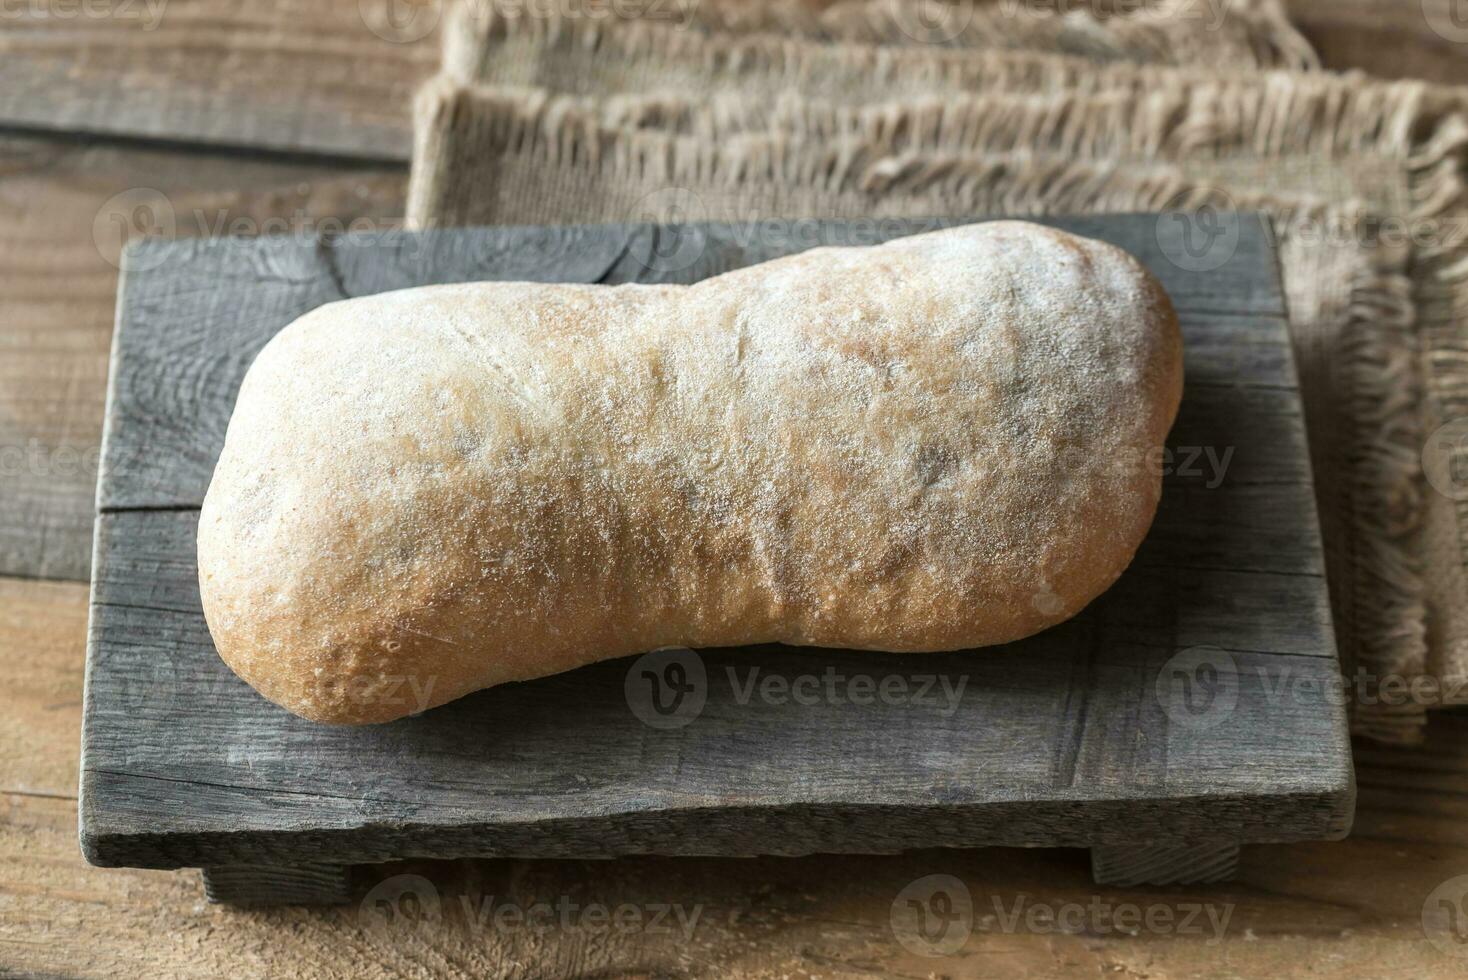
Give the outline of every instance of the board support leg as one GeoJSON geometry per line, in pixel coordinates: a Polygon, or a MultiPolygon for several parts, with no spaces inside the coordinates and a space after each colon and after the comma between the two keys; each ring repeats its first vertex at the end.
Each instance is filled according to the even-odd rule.
{"type": "Polygon", "coordinates": [[[1160,843],[1152,845],[1104,845],[1091,847],[1092,877],[1097,884],[1127,886],[1144,885],[1196,884],[1230,880],[1237,871],[1240,848],[1238,843],[1213,841],[1198,843],[1160,843]]]}
{"type": "Polygon", "coordinates": [[[309,905],[342,904],[351,900],[350,867],[346,865],[324,864],[303,864],[292,866],[250,865],[229,865],[204,868],[202,873],[209,902],[233,905],[309,905]]]}

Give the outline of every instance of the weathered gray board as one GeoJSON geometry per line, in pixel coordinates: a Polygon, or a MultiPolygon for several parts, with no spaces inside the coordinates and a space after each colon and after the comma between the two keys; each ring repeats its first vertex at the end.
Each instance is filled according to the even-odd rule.
{"type": "Polygon", "coordinates": [[[424,283],[486,279],[595,282],[690,281],[822,242],[859,244],[931,227],[920,223],[471,229],[310,242],[295,239],[152,242],[128,254],[120,300],[98,505],[82,763],[81,840],[88,859],[102,865],[210,868],[211,895],[228,900],[340,898],[347,879],[337,866],[407,857],[776,854],[989,845],[1092,845],[1098,874],[1111,880],[1186,878],[1195,852],[1201,878],[1226,874],[1233,842],[1341,837],[1349,827],[1354,791],[1303,424],[1277,271],[1267,226],[1241,215],[1234,255],[1213,271],[1187,272],[1186,223],[1133,214],[1054,223],[1129,248],[1163,280],[1180,312],[1187,344],[1187,385],[1161,511],[1131,570],[1076,620],[1010,647],[928,657],[774,647],[704,652],[706,704],[692,722],[677,728],[644,725],[624,694],[631,659],[495,689],[387,726],[335,729],[303,721],[262,700],[218,660],[200,611],[195,566],[195,520],[243,373],[262,344],[299,314],[331,300],[424,283]],[[903,678],[907,692],[868,700],[846,681],[827,694],[829,669],[846,678],[903,678]],[[764,697],[767,676],[818,678],[817,697],[764,697]]]}

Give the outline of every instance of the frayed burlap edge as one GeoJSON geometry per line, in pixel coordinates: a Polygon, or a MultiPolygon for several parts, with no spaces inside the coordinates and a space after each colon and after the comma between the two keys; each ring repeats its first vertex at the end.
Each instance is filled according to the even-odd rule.
{"type": "Polygon", "coordinates": [[[853,0],[824,4],[803,0],[633,0],[562,0],[554,5],[538,0],[457,0],[450,36],[489,35],[517,30],[537,34],[543,39],[566,33],[572,24],[579,24],[583,35],[633,23],[666,29],[724,35],[764,35],[830,43],[970,50],[1036,50],[1084,57],[1093,60],[1237,68],[1244,60],[1255,66],[1306,70],[1320,67],[1317,54],[1289,21],[1278,0],[1235,0],[1223,5],[1202,4],[1195,0],[1148,0],[1141,4],[1125,4],[1108,17],[1089,9],[1050,9],[1014,0],[853,0]],[[470,32],[463,30],[471,19],[478,22],[470,32]]]}
{"type": "Polygon", "coordinates": [[[890,151],[981,149],[990,152],[1042,152],[1092,157],[1181,158],[1250,154],[1262,157],[1308,154],[1332,157],[1369,153],[1419,168],[1416,133],[1426,117],[1419,85],[1389,82],[1363,89],[1322,74],[1303,82],[1272,76],[1267,85],[1244,81],[1201,80],[1144,91],[1133,89],[990,94],[961,92],[859,106],[835,103],[785,91],[768,100],[735,94],[703,99],[670,93],[619,93],[601,97],[558,95],[542,89],[466,86],[441,78],[424,90],[425,112],[459,99],[472,114],[474,102],[482,104],[502,123],[514,118],[544,127],[543,138],[555,141],[600,129],[648,130],[667,135],[697,137],[707,142],[770,133],[813,142],[854,138],[890,151]]]}
{"type": "Polygon", "coordinates": [[[1443,703],[1468,703],[1468,507],[1468,402],[1468,244],[1468,116],[1459,114],[1437,128],[1414,160],[1423,176],[1417,191],[1417,212],[1429,233],[1418,248],[1421,375],[1426,379],[1422,408],[1424,435],[1423,464],[1435,473],[1426,490],[1423,508],[1433,568],[1452,566],[1452,574],[1435,575],[1429,583],[1433,610],[1442,609],[1443,615],[1429,617],[1429,671],[1441,687],[1443,703]]]}
{"type": "MultiPolygon", "coordinates": [[[[670,90],[705,95],[726,91],[797,89],[806,95],[874,102],[936,89],[979,89],[996,85],[1059,88],[1077,84],[1140,84],[1146,81],[1129,72],[1145,61],[1172,64],[1191,73],[1225,74],[1247,68],[1313,66],[1314,54],[1270,0],[1223,6],[1224,16],[1217,29],[1188,18],[1141,23],[1139,15],[1098,21],[1076,14],[1062,16],[1029,12],[1021,3],[987,33],[964,44],[917,43],[900,29],[887,33],[907,40],[904,44],[819,40],[797,33],[736,33],[695,29],[663,20],[584,15],[575,3],[529,14],[513,8],[513,0],[472,0],[450,6],[444,31],[443,72],[464,82],[548,88],[557,92],[600,95],[621,90],[670,90]],[[1122,36],[1151,37],[1126,55],[1122,36]],[[1089,43],[1065,46],[1084,22],[1089,43]],[[1109,38],[1115,51],[1109,57],[1095,38],[1109,38]]],[[[1181,8],[1197,9],[1189,0],[1172,0],[1181,8]]]]}

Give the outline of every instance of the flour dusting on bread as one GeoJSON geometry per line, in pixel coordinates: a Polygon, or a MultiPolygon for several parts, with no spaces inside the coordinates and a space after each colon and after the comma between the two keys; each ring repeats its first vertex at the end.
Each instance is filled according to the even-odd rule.
{"type": "Polygon", "coordinates": [[[1161,287],[1131,256],[1111,246],[1024,222],[995,222],[933,232],[869,248],[823,248],[729,273],[690,287],[491,283],[433,286],[332,303],[303,316],[267,345],[246,377],[200,520],[199,559],[205,614],[222,657],[265,696],[306,717],[335,722],[383,721],[426,707],[389,698],[409,678],[437,705],[477,689],[663,646],[717,646],[767,642],[904,651],[964,649],[1015,640],[1074,615],[1124,570],[1150,524],[1161,488],[1156,456],[1181,398],[1182,364],[1177,320],[1161,287]]]}

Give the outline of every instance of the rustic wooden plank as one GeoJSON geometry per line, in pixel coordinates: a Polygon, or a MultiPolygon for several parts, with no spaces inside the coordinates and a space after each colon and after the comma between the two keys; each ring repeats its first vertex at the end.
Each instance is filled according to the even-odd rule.
{"type": "Polygon", "coordinates": [[[1092,849],[1092,875],[1096,883],[1125,886],[1195,884],[1214,883],[1230,879],[1236,875],[1241,847],[1235,842],[1169,844],[1150,846],[1120,845],[1103,845],[1092,849]]]}
{"type": "Polygon", "coordinates": [[[1238,702],[1224,730],[1171,725],[1153,691],[1185,611],[1110,627],[1111,608],[1127,606],[1127,592],[1106,596],[1085,617],[1005,650],[894,659],[881,654],[768,648],[702,652],[709,700],[694,723],[673,731],[650,730],[630,710],[623,694],[630,659],[605,663],[532,683],[502,687],[390,726],[362,729],[316,726],[265,703],[218,660],[198,606],[191,513],[145,511],[104,515],[92,637],[91,710],[84,747],[84,843],[95,861],[128,864],[214,864],[289,856],[292,829],[308,827],[316,860],[383,861],[400,853],[601,856],[646,850],[804,853],[838,846],[830,824],[840,820],[840,837],[874,852],[938,843],[1072,843],[1225,827],[1256,839],[1286,839],[1344,830],[1349,810],[1349,772],[1336,716],[1321,707],[1337,670],[1331,657],[1282,657],[1234,649],[1218,657],[1237,673],[1238,702]],[[932,734],[907,748],[872,741],[876,705],[740,702],[755,667],[766,677],[824,676],[829,666],[846,676],[907,677],[912,691],[936,676],[929,704],[897,705],[894,721],[932,734]],[[892,811],[873,823],[873,783],[890,807],[949,808],[940,830],[892,811]],[[733,784],[754,812],[721,816],[705,809],[643,821],[641,814],[725,801],[733,784]],[[839,755],[850,770],[813,778],[801,761],[839,755]],[[963,695],[950,710],[942,685],[963,695]],[[578,822],[570,814],[607,815],[578,822]]]}
{"type": "MultiPolygon", "coordinates": [[[[330,230],[365,221],[390,227],[402,216],[403,174],[393,169],[295,164],[36,139],[0,138],[0,293],[5,299],[0,325],[0,574],[79,580],[87,579],[110,338],[115,314],[118,251],[124,238],[137,235],[182,236],[256,233],[276,229],[330,230]]],[[[0,55],[0,75],[10,67],[0,55]]]]}
{"type": "MultiPolygon", "coordinates": [[[[329,978],[394,976],[430,969],[445,976],[484,976],[511,971],[548,977],[591,971],[706,976],[935,970],[959,977],[1029,969],[1060,978],[1085,977],[1127,966],[1165,976],[1230,970],[1240,975],[1284,975],[1300,961],[1318,962],[1320,976],[1356,980],[1364,963],[1391,963],[1395,974],[1430,979],[1459,976],[1459,963],[1424,940],[1419,917],[1426,896],[1468,862],[1468,807],[1460,788],[1468,770],[1468,711],[1435,713],[1423,747],[1408,750],[1359,745],[1360,810],[1351,836],[1341,843],[1246,846],[1238,883],[1206,889],[1123,889],[1090,885],[1081,853],[1043,850],[928,851],[899,856],[744,860],[639,858],[607,862],[420,862],[365,869],[354,904],[340,909],[281,909],[245,912],[205,906],[197,873],[89,868],[76,848],[75,785],[63,786],[66,796],[0,794],[0,964],[14,974],[107,977],[130,974],[329,978]],[[918,958],[896,940],[888,919],[894,899],[911,881],[944,873],[966,882],[982,915],[1023,902],[1041,908],[1077,902],[1234,905],[1229,926],[1216,946],[1185,935],[1135,935],[1103,924],[1080,935],[978,924],[962,951],[944,959],[918,958]],[[489,900],[525,904],[561,895],[574,895],[580,903],[696,906],[702,910],[691,944],[678,932],[608,933],[553,921],[543,930],[486,928],[471,912],[489,900]],[[427,928],[384,930],[370,909],[402,892],[403,874],[428,882],[447,914],[427,928]]],[[[46,659],[7,660],[17,717],[62,715],[79,725],[80,676],[52,682],[46,659]]],[[[48,601],[0,619],[0,652],[33,647],[38,623],[53,622],[60,640],[78,644],[84,586],[5,582],[22,590],[71,593],[70,614],[48,601]]]]}
{"type": "Polygon", "coordinates": [[[1468,773],[1468,711],[1444,711],[1430,718],[1425,746],[1411,750],[1359,744],[1360,807],[1353,833],[1343,842],[1245,846],[1235,882],[1204,887],[1126,888],[1091,884],[1083,852],[1042,849],[926,850],[902,855],[749,859],[627,858],[614,861],[540,861],[400,862],[362,870],[353,903],[343,907],[242,910],[206,905],[197,872],[90,868],[77,851],[72,800],[0,794],[0,963],[9,974],[74,977],[163,976],[299,977],[308,980],[433,975],[451,977],[677,976],[681,977],[939,975],[957,978],[1034,975],[1066,980],[1103,976],[1290,976],[1306,961],[1322,980],[1354,980],[1369,975],[1455,980],[1463,973],[1456,944],[1437,946],[1422,931],[1422,910],[1430,894],[1468,865],[1468,803],[1460,789],[1468,773]],[[893,930],[892,907],[912,884],[939,873],[966,885],[975,915],[960,949],[944,957],[921,956],[903,945],[893,930]],[[496,926],[484,909],[555,901],[563,895],[583,907],[631,905],[649,924],[656,908],[678,906],[698,915],[694,930],[639,928],[624,932],[552,916],[539,928],[496,926]],[[1114,916],[1121,904],[1184,915],[1189,907],[1229,914],[1222,934],[1149,930],[1114,916]],[[1025,913],[1094,903],[1108,910],[1074,933],[1027,920],[1025,913]],[[408,894],[437,902],[437,918],[412,917],[408,894]],[[1010,929],[998,918],[1017,909],[1022,915],[1010,929]],[[402,909],[396,926],[385,915],[402,909]]]}
{"type": "Polygon", "coordinates": [[[437,22],[442,3],[420,3],[418,19],[411,4],[323,0],[305,4],[281,0],[236,4],[221,0],[132,0],[95,4],[40,0],[14,5],[0,23],[0,120],[8,125],[284,150],[299,150],[405,162],[411,145],[409,112],[414,88],[438,68],[437,22]]]}
{"type": "MultiPolygon", "coordinates": [[[[760,236],[736,226],[479,229],[341,242],[153,243],[128,254],[103,472],[83,769],[83,845],[94,862],[153,866],[375,862],[406,855],[800,854],[822,849],[886,852],[926,845],[1136,843],[1197,838],[1276,840],[1338,835],[1347,828],[1353,792],[1331,631],[1300,415],[1276,270],[1263,225],[1247,217],[1235,260],[1205,276],[1167,261],[1172,223],[1140,215],[1062,223],[1128,245],[1159,273],[1180,307],[1188,343],[1188,405],[1172,435],[1178,447],[1213,448],[1214,468],[1179,466],[1166,477],[1165,505],[1131,572],[1076,620],[1009,648],[925,657],[767,647],[686,654],[704,678],[702,711],[682,728],[644,724],[626,685],[635,657],[485,692],[393,725],[354,730],[313,725],[265,703],[218,660],[199,609],[194,553],[196,513],[241,374],[260,345],[300,312],[331,299],[428,281],[485,278],[682,281],[822,241],[822,236],[760,236]],[[836,673],[930,690],[923,700],[864,705],[842,691],[807,702],[749,695],[754,670],[786,682],[836,673]],[[1225,689],[1217,710],[1177,692],[1195,680],[1225,689]],[[668,267],[652,251],[689,241],[694,262],[668,267]],[[1203,647],[1205,663],[1177,665],[1177,653],[1203,647]],[[809,760],[840,758],[842,770],[812,769],[809,760]]],[[[913,226],[826,225],[825,240],[889,237],[913,226]]]]}
{"type": "Polygon", "coordinates": [[[1357,69],[1382,78],[1416,79],[1459,86],[1468,78],[1468,19],[1459,0],[1414,0],[1398,3],[1384,3],[1379,0],[1285,0],[1285,7],[1292,22],[1317,51],[1325,68],[1338,71],[1357,69]]]}
{"type": "Polygon", "coordinates": [[[106,184],[105,170],[88,179],[78,165],[83,155],[105,166],[100,155],[41,141],[0,138],[0,295],[4,295],[5,313],[0,319],[0,574],[85,580],[87,574],[107,362],[117,272],[99,256],[89,231],[99,207],[113,191],[91,196],[89,183],[106,184]]]}
{"type": "Polygon", "coordinates": [[[0,672],[6,679],[0,687],[0,742],[7,747],[0,755],[0,791],[51,796],[72,796],[75,792],[78,768],[76,747],[79,742],[88,596],[88,588],[83,584],[24,581],[0,578],[0,672]]]}
{"type": "MultiPolygon", "coordinates": [[[[422,233],[347,235],[334,247],[287,239],[247,244],[237,241],[147,242],[131,254],[118,305],[123,327],[109,410],[112,415],[99,500],[103,509],[198,506],[203,500],[244,369],[271,336],[301,314],[328,300],[444,281],[503,280],[597,282],[688,282],[818,244],[869,244],[952,222],[805,222],[776,234],[766,225],[667,226],[658,239],[647,225],[458,229],[422,233]],[[673,247],[678,262],[661,262],[653,251],[673,247]],[[243,310],[235,292],[218,283],[251,289],[243,310]]],[[[1205,273],[1174,265],[1180,226],[1145,215],[1054,219],[1056,225],[1118,241],[1163,278],[1189,329],[1188,382],[1196,396],[1183,411],[1227,422],[1210,404],[1224,397],[1278,403],[1251,413],[1261,429],[1251,435],[1251,453],[1230,459],[1230,473],[1238,479],[1304,480],[1308,470],[1299,413],[1288,411],[1296,396],[1278,277],[1265,230],[1255,216],[1241,216],[1240,244],[1227,264],[1205,273]],[[1242,371],[1261,390],[1237,393],[1242,371]]],[[[1200,446],[1226,454],[1232,438],[1199,423],[1200,446]]]]}
{"type": "Polygon", "coordinates": [[[352,898],[351,871],[346,866],[303,863],[287,867],[260,865],[228,865],[204,869],[202,877],[208,901],[239,906],[290,905],[331,905],[347,903],[352,898]]]}

